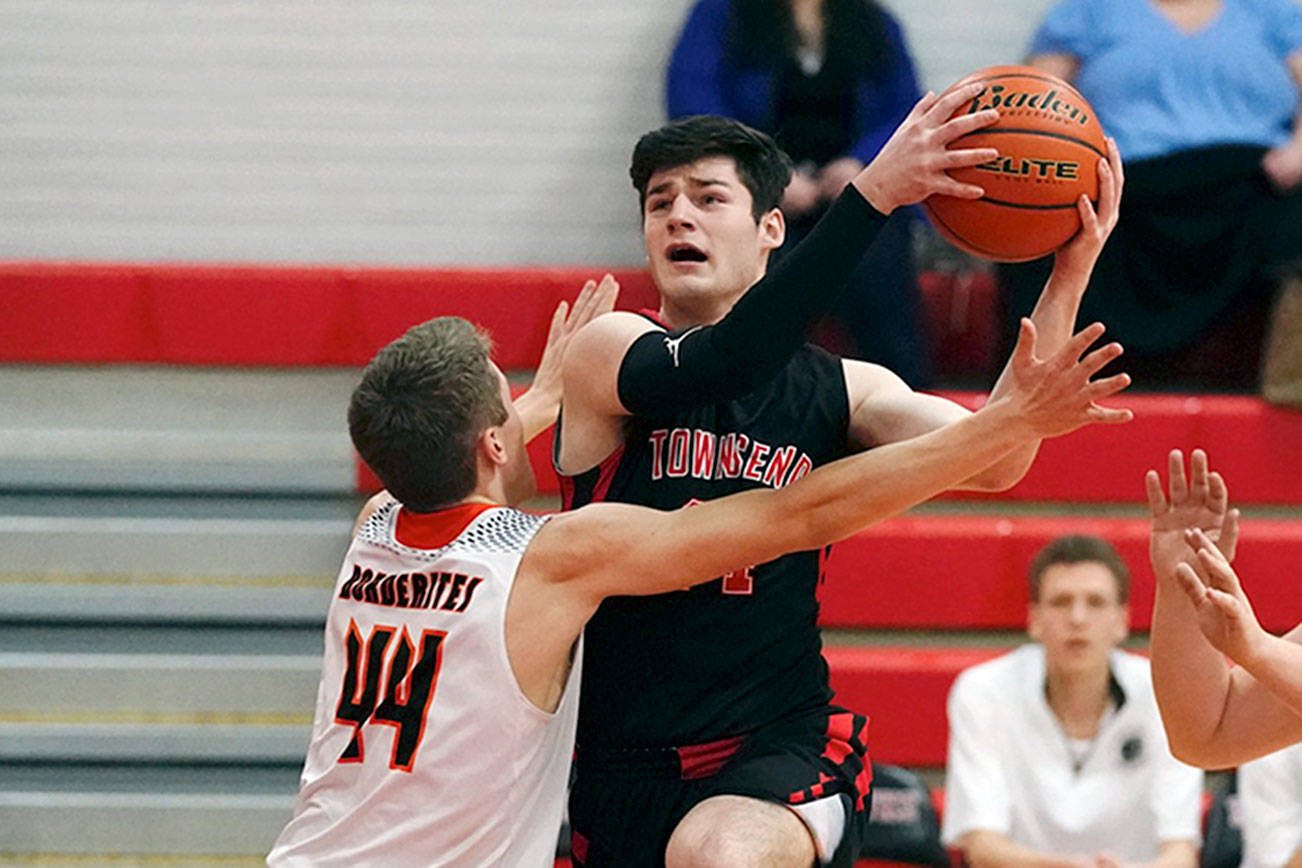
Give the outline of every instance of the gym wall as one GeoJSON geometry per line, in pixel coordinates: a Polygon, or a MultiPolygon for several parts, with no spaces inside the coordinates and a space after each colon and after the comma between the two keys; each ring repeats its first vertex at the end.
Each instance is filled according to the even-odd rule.
{"type": "MultiPolygon", "coordinates": [[[[688,4],[686,0],[478,0],[471,2],[392,0],[5,0],[0,3],[0,258],[40,258],[428,264],[639,264],[636,202],[626,177],[627,156],[637,135],[662,121],[662,68],[688,4]]],[[[1018,59],[1047,0],[893,0],[890,7],[903,19],[925,87],[939,89],[975,67],[1018,59]]]]}

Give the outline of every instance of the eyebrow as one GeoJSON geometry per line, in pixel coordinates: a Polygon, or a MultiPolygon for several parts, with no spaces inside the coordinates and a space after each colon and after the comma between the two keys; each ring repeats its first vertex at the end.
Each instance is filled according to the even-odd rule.
{"type": "MultiPolygon", "coordinates": [[[[721,186],[727,188],[731,187],[728,181],[721,179],[688,177],[689,185],[695,188],[701,188],[715,186],[721,186]]],[[[671,181],[665,181],[647,190],[646,196],[649,197],[665,192],[671,185],[671,181]]]]}

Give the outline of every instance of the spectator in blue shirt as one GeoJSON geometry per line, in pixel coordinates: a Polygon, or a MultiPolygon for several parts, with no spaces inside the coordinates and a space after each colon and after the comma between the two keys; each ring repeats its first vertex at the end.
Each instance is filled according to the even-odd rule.
{"type": "MultiPolygon", "coordinates": [[[[1080,316],[1107,321],[1114,336],[1127,347],[1127,365],[1138,387],[1252,388],[1269,309],[1279,281],[1302,272],[1302,103],[1302,7],[1294,0],[1059,0],[1051,6],[1031,40],[1028,62],[1073,83],[1093,106],[1105,130],[1115,138],[1126,166],[1126,193],[1118,227],[1100,259],[1080,316]]],[[[1036,297],[1045,266],[1003,269],[1009,301],[1006,332],[1036,297]]]]}
{"type": "Polygon", "coordinates": [[[1202,147],[1231,144],[1254,145],[1264,148],[1263,168],[1278,189],[1292,188],[1302,179],[1302,125],[1295,123],[1299,111],[1298,82],[1302,80],[1302,7],[1294,0],[1061,0],[1051,8],[1032,39],[1029,62],[1074,84],[1092,105],[1105,129],[1115,138],[1124,161],[1132,162],[1202,147]]]}
{"type": "MultiPolygon", "coordinates": [[[[921,96],[901,27],[875,0],[698,0],[687,18],[668,66],[666,96],[670,119],[706,113],[731,117],[773,135],[797,167],[781,205],[788,222],[786,250],[800,241],[846,184],[870,161],[921,96]]],[[[913,386],[924,385],[930,374],[911,247],[913,214],[906,211],[893,216],[854,276],[839,313],[859,356],[889,366],[913,386]]]]}

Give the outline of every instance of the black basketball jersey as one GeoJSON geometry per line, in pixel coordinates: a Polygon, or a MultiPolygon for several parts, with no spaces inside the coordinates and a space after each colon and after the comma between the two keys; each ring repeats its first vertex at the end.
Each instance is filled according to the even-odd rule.
{"type": "MultiPolygon", "coordinates": [[[[688,745],[746,732],[800,710],[828,703],[831,697],[818,627],[817,591],[825,551],[798,552],[686,590],[651,596],[607,598],[587,625],[578,743],[581,748],[688,745]]],[[[771,382],[737,400],[627,419],[624,446],[595,469],[561,481],[566,509],[597,501],[622,502],[671,509],[749,489],[781,487],[846,454],[849,407],[841,361],[816,347],[806,345],[771,382]]]]}

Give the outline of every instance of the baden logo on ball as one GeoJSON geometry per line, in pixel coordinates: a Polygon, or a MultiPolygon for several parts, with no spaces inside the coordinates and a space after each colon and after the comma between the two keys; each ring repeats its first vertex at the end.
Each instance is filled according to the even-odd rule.
{"type": "Polygon", "coordinates": [[[993,108],[1000,112],[999,122],[953,141],[951,148],[993,147],[999,151],[999,158],[973,167],[950,172],[956,179],[981,186],[986,195],[977,201],[932,195],[922,205],[939,234],[960,248],[979,257],[1002,262],[1026,261],[1051,254],[1073,237],[1081,226],[1076,203],[1082,192],[1097,206],[1099,190],[1098,161],[1107,157],[1105,134],[1088,102],[1066,82],[1030,66],[999,66],[983,69],[960,80],[948,90],[979,81],[986,89],[955,112],[955,116],[993,108]]]}

